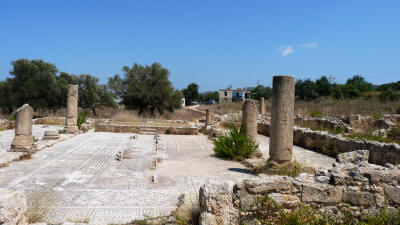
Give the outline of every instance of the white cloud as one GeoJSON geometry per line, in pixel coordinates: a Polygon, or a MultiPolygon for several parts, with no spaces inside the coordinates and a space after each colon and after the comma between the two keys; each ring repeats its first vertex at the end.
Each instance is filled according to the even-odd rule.
{"type": "Polygon", "coordinates": [[[314,41],[310,43],[299,44],[300,47],[305,48],[316,48],[318,47],[318,43],[315,41],[314,41]]]}
{"type": "Polygon", "coordinates": [[[283,48],[280,48],[282,58],[283,57],[285,57],[295,52],[295,49],[291,46],[287,46],[283,48]]]}

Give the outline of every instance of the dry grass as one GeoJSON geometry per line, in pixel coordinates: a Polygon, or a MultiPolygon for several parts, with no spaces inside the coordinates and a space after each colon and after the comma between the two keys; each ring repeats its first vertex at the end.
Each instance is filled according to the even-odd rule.
{"type": "Polygon", "coordinates": [[[55,194],[53,191],[49,190],[37,190],[39,191],[34,191],[28,198],[27,202],[28,204],[28,208],[26,214],[28,219],[28,223],[36,223],[43,222],[46,217],[50,211],[55,201],[55,194]]]}
{"type": "Polygon", "coordinates": [[[138,116],[137,112],[135,111],[133,111],[122,109],[120,111],[116,112],[116,114],[110,118],[114,122],[132,123],[136,122],[141,121],[138,116]]]}
{"type": "Polygon", "coordinates": [[[367,116],[368,115],[394,113],[400,108],[400,101],[392,102],[385,102],[381,101],[377,98],[364,99],[360,98],[361,99],[345,100],[323,99],[312,101],[296,101],[295,108],[295,113],[304,116],[309,116],[312,111],[319,111],[326,115],[339,116],[343,115],[347,116],[356,115],[358,114],[367,116]]]}
{"type": "Polygon", "coordinates": [[[231,102],[233,103],[218,104],[210,105],[206,105],[199,107],[199,109],[204,111],[208,108],[212,110],[213,113],[219,115],[223,115],[229,113],[236,113],[242,110],[243,104],[242,102],[234,102],[236,103],[231,102]]]}
{"type": "Polygon", "coordinates": [[[54,125],[65,125],[66,123],[65,117],[43,117],[45,118],[40,118],[36,119],[34,123],[37,124],[54,125]]]}
{"type": "Polygon", "coordinates": [[[173,120],[182,120],[194,122],[198,122],[198,120],[205,116],[205,112],[200,112],[196,110],[193,110],[189,108],[181,108],[183,109],[175,110],[172,114],[171,112],[167,112],[160,117],[160,119],[173,120]]]}
{"type": "Polygon", "coordinates": [[[278,164],[274,162],[268,160],[265,164],[260,167],[251,169],[251,173],[258,174],[262,173],[270,175],[277,175],[295,177],[302,173],[308,173],[313,174],[315,173],[315,169],[311,167],[304,166],[303,164],[296,162],[298,161],[293,161],[286,163],[282,164],[278,164]]]}
{"type": "Polygon", "coordinates": [[[68,218],[68,220],[67,218],[68,222],[75,223],[79,223],[88,224],[90,221],[93,215],[88,211],[86,211],[80,215],[79,216],[78,218],[72,218],[74,219],[68,218]]]}

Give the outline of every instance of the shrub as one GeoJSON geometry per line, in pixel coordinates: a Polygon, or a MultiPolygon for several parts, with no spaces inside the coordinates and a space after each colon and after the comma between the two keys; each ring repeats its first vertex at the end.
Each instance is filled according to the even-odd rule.
{"type": "Polygon", "coordinates": [[[310,116],[313,117],[322,117],[323,115],[324,114],[320,111],[316,110],[312,110],[310,113],[310,116]]]}
{"type": "Polygon", "coordinates": [[[396,125],[398,126],[393,126],[388,133],[388,135],[391,139],[400,141],[400,125],[396,125]]]}
{"type": "Polygon", "coordinates": [[[217,157],[233,160],[239,161],[245,158],[247,158],[258,148],[258,144],[257,144],[244,134],[244,130],[242,129],[233,128],[223,135],[214,139],[214,151],[217,157]]]}
{"type": "Polygon", "coordinates": [[[169,128],[167,128],[165,132],[165,134],[171,134],[171,129],[169,128]]]}
{"type": "Polygon", "coordinates": [[[84,111],[79,113],[78,115],[77,122],[77,126],[80,128],[81,125],[86,122],[88,116],[88,112],[89,111],[85,110],[84,111]]]}
{"type": "Polygon", "coordinates": [[[340,126],[335,126],[334,130],[333,128],[333,133],[335,134],[339,134],[343,133],[343,128],[340,126]]]}

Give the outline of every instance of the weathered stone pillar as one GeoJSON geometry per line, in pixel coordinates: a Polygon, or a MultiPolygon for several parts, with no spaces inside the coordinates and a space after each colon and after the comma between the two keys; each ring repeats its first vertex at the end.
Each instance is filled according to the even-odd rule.
{"type": "Polygon", "coordinates": [[[260,114],[263,114],[261,115],[265,114],[265,102],[264,97],[261,97],[260,102],[260,114]]]}
{"type": "Polygon", "coordinates": [[[32,135],[32,127],[33,121],[32,123],[33,115],[33,109],[27,104],[25,104],[17,110],[16,115],[15,132],[15,136],[11,145],[11,150],[9,151],[26,152],[30,152],[35,147],[32,135]]]}
{"type": "Polygon", "coordinates": [[[211,125],[215,124],[214,123],[214,118],[212,114],[211,109],[206,109],[206,126],[211,125]]]}
{"type": "Polygon", "coordinates": [[[293,76],[273,76],[272,105],[271,109],[272,113],[271,121],[270,142],[269,150],[270,160],[280,163],[287,162],[291,160],[292,156],[293,136],[294,114],[294,103],[295,85],[293,76]]]}
{"type": "Polygon", "coordinates": [[[78,133],[79,129],[77,125],[78,107],[78,86],[76,85],[68,85],[67,109],[66,124],[65,133],[78,133]]]}
{"type": "MultiPolygon", "coordinates": [[[[245,134],[251,139],[255,142],[257,142],[257,108],[256,103],[252,100],[247,99],[244,103],[243,105],[242,116],[242,126],[245,134]]],[[[259,149],[257,149],[254,154],[255,156],[260,157],[261,155],[259,151],[259,149]]]]}

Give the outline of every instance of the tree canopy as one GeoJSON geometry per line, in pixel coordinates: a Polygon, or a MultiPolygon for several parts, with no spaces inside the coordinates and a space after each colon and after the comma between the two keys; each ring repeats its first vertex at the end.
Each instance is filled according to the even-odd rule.
{"type": "Polygon", "coordinates": [[[79,85],[79,106],[83,108],[91,108],[95,114],[95,108],[101,106],[116,106],[113,95],[105,86],[98,84],[99,79],[87,74],[78,76],[62,72],[57,76],[58,70],[55,65],[41,60],[37,60],[19,59],[11,63],[13,68],[10,72],[12,77],[0,82],[0,106],[4,113],[9,113],[26,103],[30,105],[36,110],[54,110],[62,107],[66,107],[67,95],[67,84],[75,84],[79,85]]]}
{"type": "Polygon", "coordinates": [[[109,86],[113,89],[115,93],[119,92],[121,98],[124,105],[129,109],[135,109],[139,111],[139,115],[149,111],[153,116],[156,111],[162,114],[166,111],[173,111],[181,106],[182,95],[180,91],[173,88],[172,84],[169,80],[169,71],[161,66],[159,63],[154,63],[150,66],[146,65],[145,66],[135,63],[132,67],[124,66],[122,70],[124,74],[124,78],[117,78],[120,76],[115,76],[111,79],[109,79],[109,86]]]}

